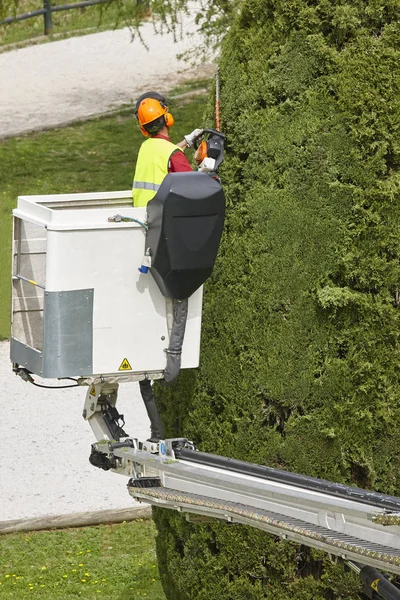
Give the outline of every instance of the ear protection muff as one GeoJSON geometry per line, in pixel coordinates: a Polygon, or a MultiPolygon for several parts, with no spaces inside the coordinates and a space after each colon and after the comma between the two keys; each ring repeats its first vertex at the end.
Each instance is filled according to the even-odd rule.
{"type": "Polygon", "coordinates": [[[146,130],[145,129],[143,126],[139,126],[140,128],[141,133],[146,137],[149,137],[150,135],[150,133],[146,130]]]}
{"type": "Polygon", "coordinates": [[[174,122],[174,118],[172,114],[168,112],[166,112],[164,116],[166,126],[169,128],[173,126],[175,121],[174,122]]]}

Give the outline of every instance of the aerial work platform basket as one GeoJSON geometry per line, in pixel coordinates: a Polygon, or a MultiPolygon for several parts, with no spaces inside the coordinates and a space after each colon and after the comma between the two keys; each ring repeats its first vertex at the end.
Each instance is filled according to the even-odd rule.
{"type": "MultiPolygon", "coordinates": [[[[13,211],[14,227],[13,239],[11,360],[35,374],[48,378],[80,376],[95,382],[105,375],[128,376],[132,379],[142,379],[144,375],[152,379],[162,378],[165,367],[172,308],[171,301],[164,297],[152,276],[139,271],[144,256],[146,229],[138,222],[109,222],[109,218],[118,213],[142,222],[146,220],[146,208],[133,208],[131,190],[127,191],[19,197],[17,208],[13,211]]],[[[190,296],[181,368],[195,368],[199,363],[202,299],[202,287],[190,296]]]]}

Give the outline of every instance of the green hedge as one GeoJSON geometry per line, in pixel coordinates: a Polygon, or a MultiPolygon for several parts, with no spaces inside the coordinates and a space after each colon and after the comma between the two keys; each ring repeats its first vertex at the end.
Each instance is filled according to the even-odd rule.
{"type": "MultiPolygon", "coordinates": [[[[206,285],[200,370],[184,373],[172,388],[159,388],[159,400],[168,435],[186,435],[203,450],[400,495],[400,389],[399,318],[400,284],[400,171],[400,44],[399,1],[358,0],[348,3],[337,0],[244,0],[242,10],[224,42],[221,63],[223,131],[228,135],[227,156],[221,172],[227,196],[227,219],[221,250],[212,279],[206,285]]],[[[200,600],[360,598],[357,580],[338,565],[332,566],[325,556],[244,527],[188,525],[178,514],[156,511],[158,550],[164,587],[169,600],[200,600]]]]}

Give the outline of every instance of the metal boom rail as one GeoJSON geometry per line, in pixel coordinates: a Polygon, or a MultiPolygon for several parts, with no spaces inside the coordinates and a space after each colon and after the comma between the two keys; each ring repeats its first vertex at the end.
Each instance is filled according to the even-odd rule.
{"type": "Polygon", "coordinates": [[[167,440],[159,445],[161,453],[152,453],[136,440],[130,438],[116,444],[106,441],[93,443],[93,451],[104,456],[115,471],[131,476],[128,486],[129,494],[137,500],[188,513],[202,515],[208,518],[249,525],[286,539],[312,547],[342,558],[400,575],[400,499],[379,493],[234,460],[185,448],[181,440],[167,440]]]}
{"type": "Polygon", "coordinates": [[[361,502],[393,511],[400,511],[400,498],[364,489],[333,482],[260,465],[212,454],[211,454],[183,448],[175,451],[176,458],[205,465],[217,467],[228,471],[251,475],[257,477],[295,485],[299,487],[361,502]]]}

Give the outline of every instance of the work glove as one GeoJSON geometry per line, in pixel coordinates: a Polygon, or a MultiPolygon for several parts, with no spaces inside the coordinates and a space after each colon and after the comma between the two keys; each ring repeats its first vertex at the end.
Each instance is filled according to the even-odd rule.
{"type": "Polygon", "coordinates": [[[194,130],[191,133],[184,136],[184,139],[188,148],[192,147],[192,146],[197,139],[202,136],[204,130],[198,128],[194,130]]]}

